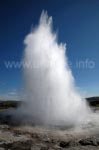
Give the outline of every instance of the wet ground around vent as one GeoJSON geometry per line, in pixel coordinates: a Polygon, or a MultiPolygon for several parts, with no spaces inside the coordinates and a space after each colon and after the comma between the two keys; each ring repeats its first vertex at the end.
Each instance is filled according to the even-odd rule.
{"type": "Polygon", "coordinates": [[[88,126],[79,126],[68,128],[64,126],[65,127],[48,127],[29,125],[24,124],[20,124],[10,123],[12,122],[11,117],[9,112],[12,112],[12,109],[11,111],[7,110],[8,111],[0,112],[0,150],[63,150],[67,149],[68,150],[98,150],[99,148],[99,127],[97,123],[97,125],[91,124],[86,125],[88,126]]]}

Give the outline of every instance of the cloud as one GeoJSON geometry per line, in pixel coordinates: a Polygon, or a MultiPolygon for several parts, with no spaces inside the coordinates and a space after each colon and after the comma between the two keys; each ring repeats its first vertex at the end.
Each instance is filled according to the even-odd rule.
{"type": "Polygon", "coordinates": [[[5,93],[0,95],[0,100],[20,100],[21,99],[21,95],[19,91],[17,89],[13,89],[5,93]]]}
{"type": "Polygon", "coordinates": [[[7,94],[11,95],[18,95],[18,91],[15,89],[14,89],[7,94]]]}

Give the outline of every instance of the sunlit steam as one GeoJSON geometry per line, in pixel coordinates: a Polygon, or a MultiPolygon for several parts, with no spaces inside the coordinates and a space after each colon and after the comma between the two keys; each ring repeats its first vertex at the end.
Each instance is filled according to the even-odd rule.
{"type": "Polygon", "coordinates": [[[48,17],[47,12],[43,11],[41,15],[40,20],[38,25],[32,32],[27,35],[24,41],[26,47],[25,48],[24,58],[23,60],[26,64],[27,62],[27,67],[24,68],[24,73],[26,89],[26,103],[27,103],[25,111],[31,116],[32,120],[35,124],[54,125],[73,125],[81,123],[87,116],[89,112],[89,109],[85,101],[86,100],[81,99],[81,98],[76,89],[73,76],[71,71],[68,65],[68,60],[66,54],[66,44],[60,43],[59,45],[57,38],[57,34],[53,33],[52,26],[52,17],[48,17]]]}

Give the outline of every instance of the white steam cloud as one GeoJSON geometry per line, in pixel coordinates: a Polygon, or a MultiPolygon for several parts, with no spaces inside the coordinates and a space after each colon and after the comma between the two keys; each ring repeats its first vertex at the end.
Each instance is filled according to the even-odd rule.
{"type": "Polygon", "coordinates": [[[43,11],[41,15],[40,20],[38,25],[32,32],[27,35],[24,41],[24,42],[26,46],[25,48],[24,59],[23,59],[28,65],[29,66],[24,69],[24,73],[26,88],[26,104],[27,102],[26,109],[26,113],[30,115],[32,119],[32,120],[35,124],[54,125],[73,125],[78,124],[84,121],[84,120],[88,115],[90,110],[89,109],[85,101],[80,96],[76,90],[73,76],[71,71],[68,65],[68,61],[66,55],[66,44],[62,43],[58,44],[57,39],[57,34],[53,33],[52,26],[52,17],[48,17],[47,12],[43,11]]]}

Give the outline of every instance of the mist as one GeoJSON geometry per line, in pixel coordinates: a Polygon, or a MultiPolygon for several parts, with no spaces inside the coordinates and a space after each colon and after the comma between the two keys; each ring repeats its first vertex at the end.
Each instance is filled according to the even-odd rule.
{"type": "Polygon", "coordinates": [[[40,17],[40,19],[38,25],[34,28],[32,30],[25,38],[24,42],[25,46],[23,61],[28,65],[24,67],[23,73],[24,75],[25,88],[25,92],[26,96],[24,102],[25,100],[26,105],[24,108],[24,112],[29,115],[32,121],[36,124],[50,125],[61,126],[82,124],[87,119],[90,112],[90,110],[85,100],[81,98],[81,97],[77,90],[72,72],[68,64],[67,51],[66,47],[66,43],[58,43],[58,38],[57,33],[54,32],[52,27],[53,25],[52,17],[48,17],[48,16],[47,12],[43,11],[40,17]]]}

